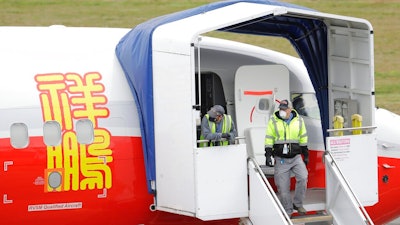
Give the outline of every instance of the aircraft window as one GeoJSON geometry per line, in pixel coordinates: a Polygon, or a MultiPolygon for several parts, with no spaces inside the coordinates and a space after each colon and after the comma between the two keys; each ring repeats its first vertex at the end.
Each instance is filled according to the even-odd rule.
{"type": "Polygon", "coordinates": [[[10,128],[10,138],[11,144],[14,148],[18,149],[22,149],[27,147],[29,145],[29,141],[28,128],[26,124],[22,123],[13,123],[10,128]]]}
{"type": "Polygon", "coordinates": [[[76,122],[76,131],[77,139],[80,144],[89,144],[93,143],[94,139],[94,132],[93,123],[88,119],[81,119],[76,122]]]}
{"type": "Polygon", "coordinates": [[[300,115],[316,119],[320,119],[320,113],[319,109],[318,102],[314,93],[294,93],[296,94],[292,94],[292,97],[293,107],[300,115]]]}
{"type": "Polygon", "coordinates": [[[269,99],[267,98],[260,98],[258,102],[258,109],[262,111],[268,111],[270,107],[269,103],[269,99]]]}
{"type": "Polygon", "coordinates": [[[61,144],[61,128],[60,124],[56,121],[46,121],[43,128],[43,135],[44,143],[48,146],[56,146],[61,144]]]}

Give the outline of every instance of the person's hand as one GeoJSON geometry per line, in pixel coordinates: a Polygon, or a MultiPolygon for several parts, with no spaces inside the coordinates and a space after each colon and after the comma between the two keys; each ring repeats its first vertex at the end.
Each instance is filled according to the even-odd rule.
{"type": "Polygon", "coordinates": [[[267,166],[272,167],[274,166],[272,154],[272,148],[270,148],[266,147],[265,149],[266,165],[267,166]]]}
{"type": "Polygon", "coordinates": [[[273,167],[274,166],[273,161],[273,160],[272,156],[268,156],[270,157],[266,157],[266,166],[273,167]]]}
{"type": "Polygon", "coordinates": [[[302,147],[303,161],[305,163],[306,167],[309,162],[309,156],[308,147],[306,146],[302,146],[301,149],[302,147]]]}
{"type": "Polygon", "coordinates": [[[224,138],[229,139],[230,138],[230,134],[228,133],[222,133],[221,137],[224,138]]]}

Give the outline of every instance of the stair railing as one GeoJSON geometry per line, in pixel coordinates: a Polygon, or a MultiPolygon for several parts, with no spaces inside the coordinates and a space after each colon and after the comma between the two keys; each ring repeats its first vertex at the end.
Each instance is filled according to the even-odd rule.
{"type": "Polygon", "coordinates": [[[293,225],[293,223],[280,202],[280,201],[271,185],[270,184],[261,168],[258,164],[255,158],[251,157],[249,157],[248,160],[249,169],[254,169],[256,173],[258,173],[260,176],[263,182],[269,193],[270,194],[277,205],[280,213],[283,215],[288,225],[293,225]]]}
{"type": "MultiPolygon", "coordinates": [[[[329,151],[325,151],[325,158],[326,162],[328,162],[331,167],[331,170],[338,179],[337,179],[340,184],[343,188],[343,189],[350,198],[352,200],[351,202],[355,203],[354,207],[358,208],[363,218],[364,224],[368,225],[372,225],[374,224],[366,211],[364,207],[355,194],[347,180],[345,178],[337,163],[332,155],[329,151]]],[[[330,207],[327,203],[327,205],[328,211],[330,207]]]]}

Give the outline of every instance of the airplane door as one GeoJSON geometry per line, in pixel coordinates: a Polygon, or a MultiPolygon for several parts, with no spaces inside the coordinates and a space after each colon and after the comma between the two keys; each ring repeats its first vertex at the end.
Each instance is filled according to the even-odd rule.
{"type": "Polygon", "coordinates": [[[277,104],[274,100],[290,99],[289,90],[289,70],[283,65],[246,65],[238,68],[235,77],[235,103],[237,130],[239,136],[245,136],[246,140],[248,155],[265,160],[264,155],[264,145],[265,131],[269,118],[276,108],[277,104]]]}

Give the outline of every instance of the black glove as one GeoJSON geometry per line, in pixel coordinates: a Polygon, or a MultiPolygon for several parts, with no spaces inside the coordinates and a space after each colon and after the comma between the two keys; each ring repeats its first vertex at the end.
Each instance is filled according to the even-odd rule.
{"type": "Polygon", "coordinates": [[[228,133],[222,133],[221,137],[224,138],[229,139],[230,138],[230,134],[228,133]]]}
{"type": "Polygon", "coordinates": [[[307,146],[302,146],[301,149],[302,149],[302,153],[304,157],[303,162],[304,160],[305,165],[307,165],[309,161],[309,157],[308,148],[307,146]]]}
{"type": "Polygon", "coordinates": [[[209,119],[209,121],[214,122],[216,121],[216,118],[210,116],[209,119]]]}
{"type": "Polygon", "coordinates": [[[267,166],[272,167],[274,166],[272,158],[272,148],[266,147],[265,149],[266,165],[267,166]]]}

